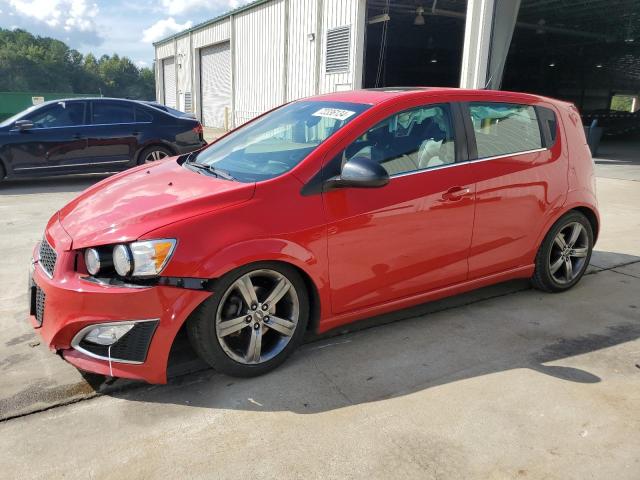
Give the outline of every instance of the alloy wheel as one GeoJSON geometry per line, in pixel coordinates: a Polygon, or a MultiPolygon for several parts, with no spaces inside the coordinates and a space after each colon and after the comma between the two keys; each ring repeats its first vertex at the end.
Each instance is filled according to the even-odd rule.
{"type": "Polygon", "coordinates": [[[168,155],[166,152],[158,150],[154,150],[154,151],[149,152],[145,158],[145,163],[148,163],[160,160],[167,157],[168,155]]]}
{"type": "Polygon", "coordinates": [[[554,280],[560,284],[566,284],[570,283],[583,272],[589,252],[589,237],[585,228],[580,222],[570,222],[560,230],[554,239],[549,257],[549,271],[554,280]]]}
{"type": "Polygon", "coordinates": [[[228,287],[222,298],[216,313],[215,331],[217,339],[227,356],[240,364],[259,364],[269,361],[284,350],[297,328],[300,311],[300,305],[295,287],[283,274],[269,269],[260,269],[244,274],[228,287]]]}

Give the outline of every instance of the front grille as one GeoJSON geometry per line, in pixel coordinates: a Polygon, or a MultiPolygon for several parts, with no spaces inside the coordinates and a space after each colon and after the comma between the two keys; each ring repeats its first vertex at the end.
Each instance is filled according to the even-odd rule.
{"type": "Polygon", "coordinates": [[[39,287],[36,284],[35,288],[36,292],[35,293],[35,316],[38,323],[42,325],[44,317],[45,304],[46,296],[45,292],[39,287]]]}
{"type": "MultiPolygon", "coordinates": [[[[110,356],[113,361],[126,361],[138,363],[143,363],[146,359],[149,346],[158,323],[157,321],[146,321],[136,323],[132,329],[111,346],[110,356]]],[[[81,340],[78,346],[84,350],[105,359],[109,358],[109,346],[95,344],[81,340]]]]}
{"type": "Polygon", "coordinates": [[[44,237],[40,244],[39,255],[39,262],[42,267],[48,275],[52,277],[53,275],[57,259],[57,255],[55,251],[49,244],[44,237]]]}

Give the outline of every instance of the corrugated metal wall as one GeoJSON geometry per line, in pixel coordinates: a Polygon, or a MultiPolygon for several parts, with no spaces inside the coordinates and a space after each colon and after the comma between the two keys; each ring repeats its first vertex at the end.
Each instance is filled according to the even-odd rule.
{"type": "Polygon", "coordinates": [[[339,90],[347,90],[360,87],[362,76],[362,57],[364,37],[358,30],[364,31],[364,18],[365,0],[325,0],[323,12],[323,27],[322,60],[321,66],[323,74],[321,77],[320,92],[333,92],[339,90]],[[326,45],[326,31],[342,26],[351,26],[350,68],[348,72],[343,73],[325,74],[326,45]]]}
{"type": "Polygon", "coordinates": [[[318,56],[317,47],[322,38],[317,34],[318,26],[318,9],[321,2],[317,0],[294,0],[289,3],[289,21],[287,67],[287,101],[293,100],[312,95],[317,92],[318,72],[317,60],[318,56]]]}
{"type": "MultiPolygon", "coordinates": [[[[202,102],[200,60],[200,49],[230,40],[232,70],[231,75],[233,120],[236,126],[282,103],[310,95],[361,87],[366,0],[274,0],[252,7],[169,40],[156,46],[156,61],[175,55],[177,64],[177,84],[179,108],[185,108],[184,94],[191,92],[196,115],[202,119],[202,102]],[[350,52],[350,68],[345,72],[326,74],[325,67],[327,30],[344,26],[351,26],[350,52]]],[[[158,99],[164,99],[161,70],[157,67],[158,99]]]]}
{"type": "Polygon", "coordinates": [[[231,35],[230,23],[230,19],[224,19],[219,22],[197,31],[194,31],[192,40],[194,49],[196,49],[212,45],[219,42],[228,41],[231,35]]]}
{"type": "Polygon", "coordinates": [[[235,109],[234,116],[236,125],[241,124],[267,110],[284,103],[285,21],[285,0],[277,0],[259,6],[234,17],[234,32],[235,66],[234,73],[235,109]]]}

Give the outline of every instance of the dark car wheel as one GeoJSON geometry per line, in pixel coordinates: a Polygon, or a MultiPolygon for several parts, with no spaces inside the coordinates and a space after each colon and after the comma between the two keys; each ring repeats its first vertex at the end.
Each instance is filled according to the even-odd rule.
{"type": "Polygon", "coordinates": [[[216,282],[215,293],[196,309],[187,322],[188,336],[193,347],[201,358],[219,372],[232,376],[247,377],[255,376],[268,372],[282,363],[303,340],[309,317],[309,301],[305,284],[299,273],[291,266],[273,262],[262,262],[240,268],[224,276],[216,282]]]}
{"type": "Polygon", "coordinates": [[[547,235],[537,255],[534,275],[532,281],[534,287],[547,292],[559,292],[567,290],[575,285],[584,274],[588,266],[592,252],[594,241],[592,226],[586,217],[580,212],[572,211],[556,222],[547,235]]]}
{"type": "Polygon", "coordinates": [[[143,150],[140,155],[138,160],[138,164],[151,163],[173,155],[171,151],[165,147],[161,146],[150,146],[143,150]]]}

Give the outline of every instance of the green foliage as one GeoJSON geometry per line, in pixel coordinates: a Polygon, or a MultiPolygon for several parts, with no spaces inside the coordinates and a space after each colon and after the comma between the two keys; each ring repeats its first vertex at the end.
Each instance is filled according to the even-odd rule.
{"type": "Polygon", "coordinates": [[[125,57],[104,55],[99,60],[92,54],[83,55],[76,50],[70,48],[63,42],[51,38],[35,36],[23,30],[8,30],[0,28],[0,91],[49,91],[75,93],[100,92],[106,96],[150,100],[155,98],[155,82],[153,70],[146,68],[140,69],[125,57]]]}

